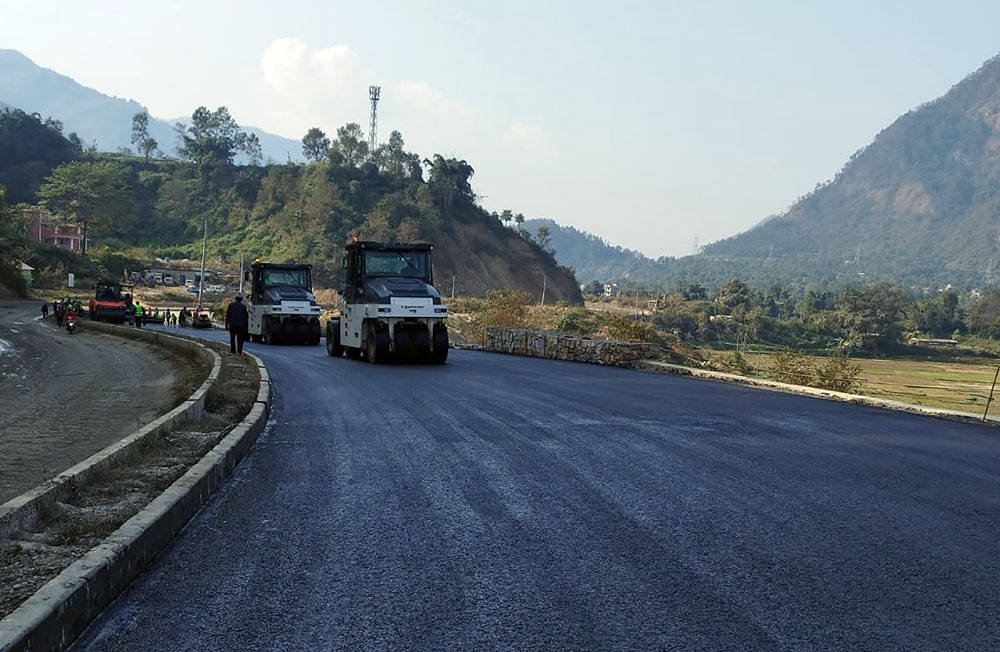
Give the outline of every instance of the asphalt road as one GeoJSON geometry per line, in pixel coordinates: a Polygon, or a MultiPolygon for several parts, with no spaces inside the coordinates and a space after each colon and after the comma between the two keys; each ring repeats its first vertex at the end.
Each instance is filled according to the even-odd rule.
{"type": "Polygon", "coordinates": [[[272,424],[239,470],[164,554],[79,640],[74,650],[989,650],[1000,649],[1000,430],[693,379],[595,366],[457,351],[445,367],[385,367],[326,356],[322,348],[250,347],[266,360],[277,392],[272,424]]]}

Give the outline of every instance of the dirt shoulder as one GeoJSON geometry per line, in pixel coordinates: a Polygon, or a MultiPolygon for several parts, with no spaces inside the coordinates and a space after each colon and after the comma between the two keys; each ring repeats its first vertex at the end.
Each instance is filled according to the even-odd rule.
{"type": "Polygon", "coordinates": [[[52,317],[42,321],[37,302],[0,305],[0,425],[0,504],[54,476],[118,440],[180,404],[202,382],[208,370],[163,349],[133,341],[87,331],[87,319],[81,320],[80,330],[72,335],[56,327],[52,317]]]}
{"type": "Polygon", "coordinates": [[[255,361],[248,356],[229,356],[228,347],[205,342],[222,355],[222,367],[217,381],[206,397],[206,414],[200,422],[185,425],[182,429],[144,445],[138,457],[116,467],[78,488],[75,494],[40,517],[36,526],[29,531],[22,531],[8,539],[0,539],[0,618],[10,612],[52,578],[95,546],[159,495],[217,444],[250,410],[257,396],[259,377],[255,361]]]}

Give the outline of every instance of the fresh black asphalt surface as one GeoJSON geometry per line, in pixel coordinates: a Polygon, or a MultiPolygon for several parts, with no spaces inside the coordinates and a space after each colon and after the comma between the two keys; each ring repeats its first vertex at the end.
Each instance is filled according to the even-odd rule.
{"type": "Polygon", "coordinates": [[[694,379],[563,362],[454,350],[447,366],[383,366],[327,357],[323,348],[250,345],[267,363],[276,392],[272,424],[234,475],[170,547],[77,641],[77,650],[1000,650],[1000,430],[694,379]]]}

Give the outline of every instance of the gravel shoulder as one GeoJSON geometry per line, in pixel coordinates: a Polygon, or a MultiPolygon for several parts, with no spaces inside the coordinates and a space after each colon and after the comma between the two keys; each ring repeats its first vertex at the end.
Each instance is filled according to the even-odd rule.
{"type": "Polygon", "coordinates": [[[0,486],[0,503],[5,502],[81,461],[181,403],[197,386],[205,373],[174,355],[144,344],[87,331],[87,319],[81,320],[81,328],[74,336],[55,326],[54,319],[42,320],[38,302],[0,304],[0,486]]]}
{"type": "MultiPolygon", "coordinates": [[[[198,423],[189,423],[165,436],[145,442],[135,456],[88,481],[67,498],[41,514],[35,526],[0,541],[0,618],[7,614],[65,568],[81,557],[157,497],[219,442],[250,410],[257,395],[259,378],[256,363],[248,356],[231,356],[223,355],[219,378],[206,395],[205,414],[198,423]]],[[[195,387],[203,380],[209,369],[200,369],[193,379],[195,387]]],[[[227,347],[212,345],[221,354],[227,347]]],[[[113,344],[125,341],[107,336],[113,344]]]]}

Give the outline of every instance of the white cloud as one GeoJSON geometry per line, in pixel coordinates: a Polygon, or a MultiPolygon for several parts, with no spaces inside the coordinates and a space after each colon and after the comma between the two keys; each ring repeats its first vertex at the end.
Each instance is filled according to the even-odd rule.
{"type": "Polygon", "coordinates": [[[395,85],[396,98],[400,103],[415,109],[427,112],[441,119],[467,121],[471,116],[471,112],[467,106],[456,100],[449,98],[441,91],[424,82],[417,82],[403,81],[395,85]]]}
{"type": "Polygon", "coordinates": [[[555,153],[555,146],[547,136],[541,127],[533,123],[515,122],[508,127],[504,138],[505,142],[531,155],[549,157],[555,153]]]}
{"type": "Polygon", "coordinates": [[[359,67],[357,53],[348,45],[339,44],[321,48],[314,48],[297,38],[278,38],[271,42],[261,55],[260,64],[261,79],[264,95],[257,100],[264,108],[263,125],[287,134],[304,133],[310,127],[319,126],[329,133],[346,122],[364,122],[368,97],[366,80],[371,73],[359,67]]]}
{"type": "Polygon", "coordinates": [[[283,94],[298,94],[311,87],[316,92],[345,91],[353,85],[356,75],[356,64],[357,54],[349,46],[340,44],[325,48],[312,50],[303,42],[296,38],[280,38],[273,41],[265,50],[261,58],[261,68],[264,82],[273,89],[283,94]]]}

